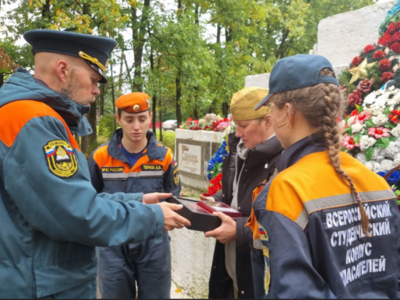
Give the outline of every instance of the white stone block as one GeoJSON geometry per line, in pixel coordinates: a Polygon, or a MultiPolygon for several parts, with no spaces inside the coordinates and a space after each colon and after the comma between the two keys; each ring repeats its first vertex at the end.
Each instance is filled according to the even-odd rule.
{"type": "Polygon", "coordinates": [[[335,73],[339,73],[351,63],[352,59],[360,53],[366,45],[376,43],[379,38],[379,26],[384,20],[387,13],[393,6],[393,1],[385,1],[356,10],[331,16],[320,21],[318,28],[318,42],[317,47],[314,47],[314,53],[324,56],[331,62],[335,69],[335,73]]]}
{"type": "Polygon", "coordinates": [[[263,73],[265,74],[253,75],[247,76],[245,80],[245,87],[259,87],[268,89],[269,87],[269,82],[270,74],[268,73],[263,73]]]}
{"type": "Polygon", "coordinates": [[[198,299],[204,298],[202,299],[208,298],[208,285],[215,245],[215,238],[205,238],[203,232],[189,230],[185,228],[170,231],[171,238],[172,280],[180,287],[191,297],[198,299]]]}

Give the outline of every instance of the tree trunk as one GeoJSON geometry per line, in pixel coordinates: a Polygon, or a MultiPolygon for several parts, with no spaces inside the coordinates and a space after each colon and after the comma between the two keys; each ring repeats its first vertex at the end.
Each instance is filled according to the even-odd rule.
{"type": "MultiPolygon", "coordinates": [[[[115,97],[114,81],[114,77],[111,86],[112,97],[113,113],[113,131],[117,130],[116,129],[116,120],[115,116],[116,114],[115,97]]],[[[113,72],[113,66],[111,63],[111,74],[115,74],[113,72]]]]}
{"type": "Polygon", "coordinates": [[[84,136],[80,138],[81,140],[81,149],[82,153],[86,156],[87,153],[89,149],[89,141],[88,136],[84,136]]]}
{"type": "Polygon", "coordinates": [[[163,132],[162,134],[163,129],[161,125],[162,123],[162,112],[161,99],[160,97],[160,102],[159,107],[160,105],[159,114],[159,121],[160,125],[159,132],[160,133],[159,140],[160,141],[162,142],[163,140],[163,132]]]}
{"type": "MultiPolygon", "coordinates": [[[[178,126],[178,127],[180,126],[182,122],[180,106],[181,91],[180,76],[180,72],[179,70],[176,76],[176,115],[178,126]]],[[[161,104],[160,107],[161,108],[161,104]]],[[[161,109],[159,110],[161,111],[161,109]]]]}
{"type": "Polygon", "coordinates": [[[132,5],[132,27],[133,37],[134,59],[134,74],[133,85],[137,91],[143,91],[143,82],[141,69],[143,56],[143,51],[144,45],[146,41],[145,37],[146,31],[146,27],[148,22],[149,16],[150,0],[144,0],[144,4],[142,12],[142,16],[139,24],[138,21],[136,8],[132,5]]]}
{"type": "Polygon", "coordinates": [[[227,117],[229,109],[229,104],[227,102],[223,102],[222,107],[222,113],[223,117],[227,117]]]}
{"type": "Polygon", "coordinates": [[[92,128],[92,134],[89,135],[89,141],[88,139],[89,148],[92,148],[97,147],[97,114],[96,103],[98,100],[97,98],[96,101],[92,103],[91,104],[91,108],[89,113],[87,116],[89,122],[92,128]]]}
{"type": "MultiPolygon", "coordinates": [[[[43,5],[41,13],[42,15],[42,19],[45,19],[46,18],[50,20],[51,19],[50,16],[50,0],[46,0],[44,5],[43,5]]],[[[45,27],[45,25],[43,25],[42,29],[46,28],[45,27]]]]}
{"type": "Polygon", "coordinates": [[[285,29],[282,35],[282,40],[280,45],[276,53],[276,58],[278,59],[282,59],[280,58],[284,57],[284,47],[287,40],[287,38],[289,34],[289,30],[285,29]]]}
{"type": "Polygon", "coordinates": [[[122,81],[123,83],[122,77],[123,71],[124,57],[125,55],[123,49],[121,52],[121,57],[120,70],[118,86],[118,90],[117,97],[121,96],[122,94],[122,81]]]}
{"type": "MultiPolygon", "coordinates": [[[[127,71],[127,75],[129,80],[129,83],[131,87],[132,92],[134,90],[134,86],[135,86],[133,81],[131,77],[130,71],[126,58],[126,56],[124,56],[124,57],[123,61],[124,60],[127,71]]],[[[137,90],[140,91],[142,90],[137,90]]]]}
{"type": "MultiPolygon", "coordinates": [[[[153,93],[152,102],[152,112],[153,116],[152,121],[152,125],[154,134],[156,134],[156,111],[157,99],[155,95],[153,93]]],[[[150,68],[153,73],[154,71],[154,59],[153,48],[150,49],[150,54],[149,58],[150,62],[150,68]]],[[[161,128],[161,124],[160,122],[160,126],[161,128]]]]}
{"type": "Polygon", "coordinates": [[[196,4],[195,9],[195,24],[198,25],[199,25],[199,4],[196,4]]]}
{"type": "Polygon", "coordinates": [[[197,108],[194,108],[193,111],[193,118],[196,120],[200,119],[199,118],[199,113],[197,108]]]}
{"type": "Polygon", "coordinates": [[[0,73],[0,89],[3,85],[4,83],[4,73],[0,73]]]}
{"type": "MultiPolygon", "coordinates": [[[[156,109],[157,101],[157,97],[153,95],[152,100],[152,112],[153,116],[152,121],[152,125],[154,134],[156,134],[156,109]]],[[[162,125],[160,122],[160,127],[161,129],[162,125]]]]}
{"type": "Polygon", "coordinates": [[[100,87],[99,105],[99,113],[100,117],[104,115],[104,108],[105,94],[105,90],[106,84],[101,84],[100,87]]]}

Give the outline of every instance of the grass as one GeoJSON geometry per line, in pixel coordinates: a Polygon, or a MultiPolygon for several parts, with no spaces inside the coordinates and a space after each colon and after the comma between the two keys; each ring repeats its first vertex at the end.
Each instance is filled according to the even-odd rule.
{"type": "MultiPolygon", "coordinates": [[[[169,130],[165,131],[164,129],[162,132],[163,137],[163,141],[162,142],[165,146],[169,148],[175,153],[175,131],[169,130]]],[[[156,138],[159,142],[159,131],[157,128],[156,133],[156,138]]]]}

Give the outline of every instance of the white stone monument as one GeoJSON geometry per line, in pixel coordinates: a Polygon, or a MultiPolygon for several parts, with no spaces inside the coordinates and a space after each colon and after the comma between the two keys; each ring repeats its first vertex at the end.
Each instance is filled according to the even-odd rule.
{"type": "MultiPolygon", "coordinates": [[[[354,57],[358,55],[366,45],[376,43],[379,38],[379,26],[385,19],[387,12],[392,8],[394,1],[381,1],[376,4],[353,11],[348,12],[331,16],[320,21],[318,25],[318,42],[310,52],[310,54],[316,54],[324,56],[331,62],[338,77],[342,70],[348,67],[354,57]]],[[[245,80],[245,87],[258,87],[269,88],[269,73],[247,76],[245,80]]]]}

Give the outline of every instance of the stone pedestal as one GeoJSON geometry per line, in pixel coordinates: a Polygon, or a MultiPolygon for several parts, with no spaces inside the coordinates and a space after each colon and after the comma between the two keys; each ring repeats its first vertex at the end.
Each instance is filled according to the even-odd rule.
{"type": "Polygon", "coordinates": [[[205,238],[203,232],[193,231],[184,228],[175,230],[170,233],[171,237],[172,278],[175,283],[180,287],[191,297],[198,299],[204,299],[208,298],[208,284],[212,265],[212,261],[215,245],[215,238],[205,238]]]}
{"type": "Polygon", "coordinates": [[[269,89],[269,80],[270,74],[268,73],[262,73],[264,74],[253,75],[247,76],[245,80],[245,88],[250,87],[259,87],[267,89],[269,89]]]}
{"type": "Polygon", "coordinates": [[[176,129],[175,146],[175,154],[180,171],[181,180],[183,185],[189,187],[202,191],[206,191],[209,184],[207,177],[207,173],[208,163],[214,153],[216,152],[225,133],[224,132],[202,131],[196,131],[181,129],[176,129]]]}

